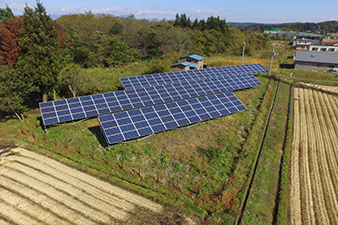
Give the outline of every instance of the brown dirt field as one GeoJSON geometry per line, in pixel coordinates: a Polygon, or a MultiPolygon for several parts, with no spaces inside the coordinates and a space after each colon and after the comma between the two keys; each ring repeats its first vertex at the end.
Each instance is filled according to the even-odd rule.
{"type": "Polygon", "coordinates": [[[294,103],[294,119],[293,138],[291,158],[291,175],[290,224],[338,224],[338,168],[337,164],[338,160],[338,103],[337,88],[314,85],[302,84],[295,88],[294,103]]]}
{"type": "Polygon", "coordinates": [[[21,148],[9,149],[11,148],[0,149],[0,224],[115,224],[200,224],[200,221],[195,218],[188,217],[137,195],[124,190],[86,174],[64,165],[49,158],[21,148]]]}

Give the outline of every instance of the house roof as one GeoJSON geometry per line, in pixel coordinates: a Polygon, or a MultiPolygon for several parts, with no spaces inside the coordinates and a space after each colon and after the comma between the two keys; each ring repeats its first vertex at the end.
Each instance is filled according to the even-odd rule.
{"type": "Polygon", "coordinates": [[[190,66],[190,63],[188,62],[179,62],[177,63],[172,65],[171,67],[180,66],[181,65],[185,67],[188,66],[190,66]]]}
{"type": "Polygon", "coordinates": [[[196,68],[198,65],[198,63],[189,63],[189,67],[192,68],[196,68]]]}
{"type": "Polygon", "coordinates": [[[185,67],[188,66],[191,68],[196,68],[198,65],[198,63],[194,63],[184,62],[179,62],[170,66],[173,67],[180,66],[181,65],[185,67]]]}
{"type": "Polygon", "coordinates": [[[182,57],[179,59],[189,58],[196,59],[194,60],[200,61],[205,59],[205,58],[196,54],[192,54],[194,55],[190,55],[182,57]]]}
{"type": "Polygon", "coordinates": [[[299,33],[298,36],[302,36],[315,37],[323,37],[323,35],[308,33],[299,33]]]}
{"type": "Polygon", "coordinates": [[[295,61],[305,62],[322,63],[326,63],[337,64],[338,66],[338,52],[322,52],[304,51],[297,51],[295,57],[295,61]]]}
{"type": "Polygon", "coordinates": [[[335,41],[323,41],[322,44],[337,44],[337,42],[335,41]]]}
{"type": "Polygon", "coordinates": [[[316,39],[312,39],[306,38],[302,37],[304,38],[297,38],[296,41],[308,41],[313,42],[320,43],[320,40],[316,39]]]}

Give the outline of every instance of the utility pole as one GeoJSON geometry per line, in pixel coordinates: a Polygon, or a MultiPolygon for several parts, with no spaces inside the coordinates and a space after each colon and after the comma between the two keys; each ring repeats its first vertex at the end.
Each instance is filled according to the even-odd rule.
{"type": "Polygon", "coordinates": [[[270,67],[269,72],[269,77],[271,74],[271,72],[273,60],[274,55],[279,55],[279,53],[274,52],[275,48],[275,44],[274,43],[273,47],[271,59],[270,67]]]}
{"type": "Polygon", "coordinates": [[[242,58],[241,65],[243,65],[244,58],[245,48],[245,42],[243,43],[243,47],[242,58]]]}

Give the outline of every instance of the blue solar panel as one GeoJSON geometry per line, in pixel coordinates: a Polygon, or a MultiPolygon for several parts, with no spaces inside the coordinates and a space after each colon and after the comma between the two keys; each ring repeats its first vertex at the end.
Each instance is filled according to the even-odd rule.
{"type": "Polygon", "coordinates": [[[120,91],[101,94],[48,102],[39,104],[43,122],[46,125],[82,119],[115,112],[154,105],[196,97],[241,89],[261,85],[257,78],[250,74],[237,74],[236,76],[226,75],[199,80],[187,80],[183,82],[161,85],[159,86],[141,87],[124,91],[120,91]]]}
{"type": "Polygon", "coordinates": [[[209,78],[227,75],[229,76],[241,74],[251,74],[264,73],[269,71],[259,63],[257,64],[251,64],[245,65],[224,67],[210,68],[198,70],[181,71],[166,73],[145,75],[141,76],[130,77],[120,78],[121,81],[125,88],[126,89],[131,89],[139,87],[143,87],[160,85],[165,84],[182,82],[186,82],[190,80],[209,79],[209,78]]]}
{"type": "Polygon", "coordinates": [[[246,109],[245,107],[232,92],[218,94],[174,102],[138,109],[101,116],[99,118],[101,128],[109,144],[113,144],[149,135],[155,133],[180,127],[211,119],[241,111],[246,109]]]}

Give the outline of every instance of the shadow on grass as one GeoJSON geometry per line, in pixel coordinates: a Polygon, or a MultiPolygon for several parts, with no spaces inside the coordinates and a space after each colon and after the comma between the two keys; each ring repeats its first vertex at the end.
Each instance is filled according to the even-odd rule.
{"type": "Polygon", "coordinates": [[[45,130],[45,127],[43,123],[42,117],[40,116],[41,117],[37,117],[37,120],[41,129],[44,130],[45,130]]]}
{"type": "Polygon", "coordinates": [[[96,137],[100,144],[103,148],[108,148],[108,145],[106,140],[100,128],[100,126],[93,126],[95,127],[90,127],[88,128],[96,137]]]}
{"type": "Polygon", "coordinates": [[[280,64],[280,68],[283,69],[294,69],[294,65],[292,64],[280,64]]]}

